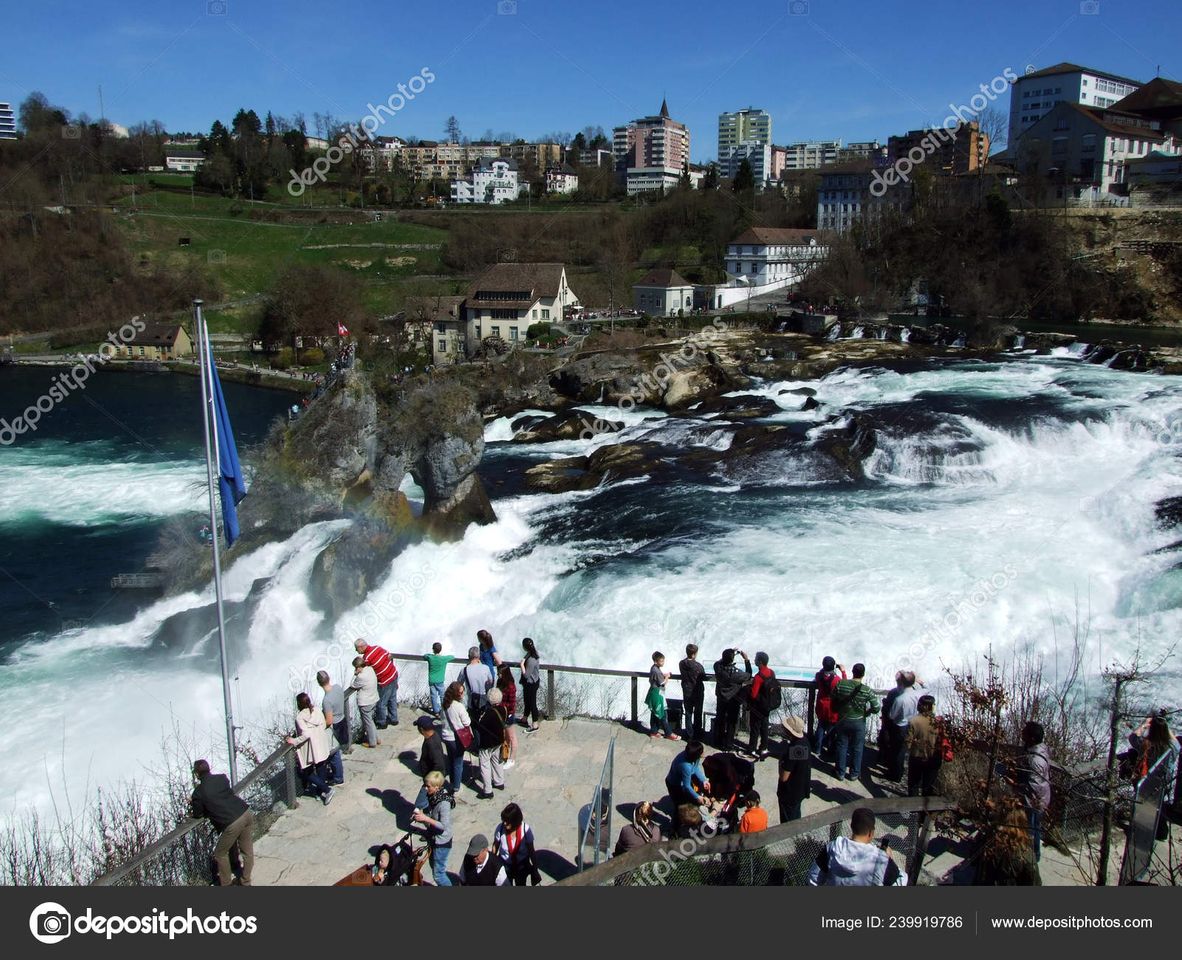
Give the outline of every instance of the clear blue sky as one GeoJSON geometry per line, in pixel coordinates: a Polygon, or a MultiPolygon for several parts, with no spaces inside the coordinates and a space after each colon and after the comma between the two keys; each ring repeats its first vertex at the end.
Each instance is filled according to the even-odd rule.
{"type": "Polygon", "coordinates": [[[158,118],[171,130],[206,130],[216,117],[228,121],[240,105],[284,115],[323,113],[356,120],[425,67],[437,78],[378,133],[438,139],[448,116],[455,113],[465,134],[476,139],[488,128],[529,137],[598,124],[606,128],[657,110],[665,94],[673,117],[690,125],[694,161],[714,158],[718,112],[753,105],[770,111],[778,144],[805,139],[884,140],[888,135],[942,120],[952,99],[961,104],[1001,72],[1069,60],[1141,79],[1182,76],[1182,4],[1177,0],[1076,0],[907,0],[742,0],[728,4],[710,0],[451,0],[445,2],[390,0],[125,0],[41,0],[19,3],[2,0],[6,50],[0,64],[0,100],[18,102],[34,89],[73,112],[99,116],[98,86],[102,86],[107,117],[121,125],[158,118]]]}

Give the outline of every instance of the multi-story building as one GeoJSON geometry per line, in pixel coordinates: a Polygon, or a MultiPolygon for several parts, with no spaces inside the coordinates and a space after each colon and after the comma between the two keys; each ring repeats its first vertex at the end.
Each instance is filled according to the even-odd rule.
{"type": "Polygon", "coordinates": [[[581,166],[589,166],[598,167],[611,166],[614,162],[612,150],[597,148],[577,151],[577,157],[568,157],[568,160],[575,161],[581,166]]]}
{"type": "Polygon", "coordinates": [[[905,135],[888,137],[887,161],[892,164],[917,147],[925,157],[924,162],[931,165],[934,170],[953,175],[974,172],[984,167],[988,159],[989,147],[989,136],[982,132],[978,121],[959,122],[953,130],[942,130],[921,129],[909,131],[905,135]],[[924,146],[925,142],[937,144],[935,152],[929,154],[924,146]]]}
{"type": "Polygon", "coordinates": [[[751,168],[756,188],[761,190],[774,179],[772,174],[771,146],[768,142],[754,141],[744,141],[731,149],[728,155],[726,168],[721,171],[722,175],[733,179],[737,174],[745,159],[751,168]]]}
{"type": "Polygon", "coordinates": [[[0,102],[0,139],[17,139],[16,126],[16,118],[9,102],[0,102]]]}
{"type": "Polygon", "coordinates": [[[802,142],[787,145],[784,149],[786,151],[783,169],[788,170],[815,169],[827,164],[836,162],[841,148],[841,140],[802,142]]]}
{"type": "Polygon", "coordinates": [[[548,194],[567,194],[574,193],[578,188],[578,175],[568,166],[564,166],[547,169],[545,176],[545,189],[548,194]]]}
{"type": "Polygon", "coordinates": [[[567,308],[580,307],[578,298],[568,285],[564,265],[559,263],[497,263],[486,268],[473,282],[465,299],[459,309],[459,315],[464,324],[467,351],[470,356],[484,341],[491,339],[512,345],[525,339],[528,328],[533,323],[561,321],[567,308]]]}
{"type": "Polygon", "coordinates": [[[878,140],[862,142],[853,142],[845,145],[839,152],[839,160],[853,160],[862,159],[877,162],[886,158],[888,150],[878,140]]]}
{"type": "MultiPolygon", "coordinates": [[[[734,154],[743,144],[760,144],[770,146],[772,139],[772,121],[770,115],[761,109],[749,107],[743,110],[720,114],[718,130],[718,160],[721,174],[725,177],[734,177],[742,158],[735,159],[734,154]]],[[[765,166],[765,171],[770,169],[770,160],[765,166]]]]}
{"type": "Polygon", "coordinates": [[[770,148],[769,178],[776,183],[781,181],[786,170],[787,156],[787,148],[782,146],[777,146],[773,144],[770,148]]]}
{"type": "Polygon", "coordinates": [[[671,119],[666,103],[663,99],[659,115],[640,118],[613,130],[613,152],[616,164],[617,175],[623,178],[629,195],[676,188],[688,162],[690,147],[690,133],[685,125],[671,119]]]}
{"type": "Polygon", "coordinates": [[[171,172],[192,173],[203,167],[206,158],[195,148],[179,148],[166,146],[164,151],[165,155],[165,168],[171,172]]]}
{"type": "Polygon", "coordinates": [[[501,144],[499,148],[500,157],[514,160],[520,169],[530,170],[541,172],[550,167],[559,166],[562,162],[563,147],[555,142],[520,142],[509,144],[501,144]]]}
{"type": "Polygon", "coordinates": [[[1076,103],[1088,107],[1108,108],[1143,85],[1139,81],[1067,62],[1063,62],[1044,69],[1025,74],[1012,83],[1008,131],[1007,152],[1012,156],[1020,137],[1060,102],[1076,103]]]}
{"type": "Polygon", "coordinates": [[[1160,122],[1130,113],[1108,108],[1084,107],[1077,103],[1065,101],[1057,104],[1023,133],[1016,152],[1015,165],[1028,177],[1045,179],[1048,198],[1089,202],[1127,197],[1128,193],[1128,163],[1146,158],[1153,152],[1168,156],[1182,152],[1172,133],[1162,132],[1160,122]]]}
{"type": "Polygon", "coordinates": [[[820,181],[817,196],[817,229],[841,233],[849,229],[859,220],[869,215],[879,215],[888,210],[905,211],[911,200],[911,190],[903,184],[897,185],[881,194],[875,194],[870,189],[876,170],[875,163],[865,160],[854,160],[829,165],[819,169],[820,181]]]}
{"type": "Polygon", "coordinates": [[[781,228],[751,227],[728,243],[725,268],[729,278],[727,284],[713,287],[709,294],[710,309],[719,309],[796,284],[829,253],[823,234],[815,230],[781,228]]]}
{"type": "Polygon", "coordinates": [[[451,199],[456,204],[497,204],[518,199],[523,189],[528,189],[527,185],[519,183],[517,167],[515,161],[497,158],[479,160],[468,177],[457,179],[452,182],[451,199]]]}

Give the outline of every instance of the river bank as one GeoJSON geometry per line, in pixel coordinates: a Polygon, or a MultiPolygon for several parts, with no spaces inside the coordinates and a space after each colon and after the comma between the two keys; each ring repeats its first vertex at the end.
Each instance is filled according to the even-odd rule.
{"type": "MultiPolygon", "coordinates": [[[[218,363],[219,376],[222,381],[291,392],[303,395],[315,392],[317,382],[303,379],[301,375],[261,368],[256,369],[235,364],[227,365],[218,363]]],[[[96,370],[106,372],[152,374],[175,373],[197,378],[201,375],[195,362],[178,361],[162,362],[114,359],[95,366],[96,370]]],[[[81,362],[77,355],[25,355],[15,354],[0,367],[41,367],[67,369],[81,362]]]]}

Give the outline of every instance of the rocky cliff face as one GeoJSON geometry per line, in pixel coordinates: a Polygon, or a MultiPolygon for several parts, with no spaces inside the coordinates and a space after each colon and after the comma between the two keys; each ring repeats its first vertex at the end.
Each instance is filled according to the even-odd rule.
{"type": "Polygon", "coordinates": [[[316,559],[309,593],[314,605],[336,617],[360,602],[389,568],[390,561],[408,545],[427,537],[446,540],[461,537],[468,524],[494,522],[495,514],[476,472],[484,451],[483,424],[474,396],[459,384],[443,380],[412,385],[393,405],[381,404],[366,373],[352,370],[294,423],[273,435],[240,513],[243,536],[233,551],[253,549],[265,542],[285,538],[309,522],[348,518],[353,524],[316,559]],[[419,516],[400,489],[408,473],[426,496],[419,516]]]}

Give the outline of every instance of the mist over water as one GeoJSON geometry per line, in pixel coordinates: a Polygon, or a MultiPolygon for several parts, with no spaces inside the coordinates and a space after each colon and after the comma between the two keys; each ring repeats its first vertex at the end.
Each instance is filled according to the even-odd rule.
{"type": "MultiPolygon", "coordinates": [[[[686,642],[697,642],[708,666],[723,646],[768,650],[776,670],[813,669],[824,654],[866,662],[873,679],[884,681],[903,665],[930,679],[990,649],[1004,659],[1020,648],[1043,652],[1050,675],[1065,658],[1077,614],[1091,627],[1085,668],[1092,676],[1139,645],[1149,661],[1168,650],[1182,625],[1182,533],[1158,527],[1153,505],[1182,491],[1182,387],[1169,378],[1111,372],[1064,356],[840,371],[814,382],[766,383],[748,393],[775,400],[794,440],[753,460],[723,459],[713,472],[668,482],[644,478],[577,493],[544,495],[525,492],[519,475],[528,465],[611,443],[651,440],[679,449],[728,450],[726,414],[694,418],[594,406],[592,414],[626,423],[623,432],[541,445],[512,445],[511,419],[490,421],[482,475],[495,499],[498,523],[470,529],[458,544],[417,544],[395,559],[386,579],[358,609],[331,624],[304,597],[315,557],[348,522],[317,524],[237,560],[226,575],[236,709],[247,725],[268,722],[324,663],[339,676],[354,637],[363,632],[393,651],[422,652],[435,640],[462,654],[477,629],[487,626],[510,655],[531,635],[547,660],[645,670],[655,648],[677,661],[686,642]],[[856,411],[874,419],[878,441],[861,482],[839,477],[811,445],[856,411]],[[802,397],[780,390],[812,387],[822,408],[802,413],[802,397]]],[[[218,744],[222,704],[208,588],[84,625],[52,625],[18,612],[6,621],[24,625],[4,635],[0,690],[20,722],[2,732],[4,813],[46,800],[48,791],[138,776],[156,760],[161,732],[175,721],[195,739],[218,744]]],[[[114,529],[113,551],[105,565],[134,569],[163,517],[202,505],[194,443],[139,463],[102,441],[60,443],[46,431],[37,445],[0,450],[0,526],[70,539],[82,531],[114,529]]],[[[1156,677],[1158,696],[1176,704],[1182,691],[1175,660],[1156,677]]],[[[87,584],[85,570],[57,574],[87,584]]]]}

